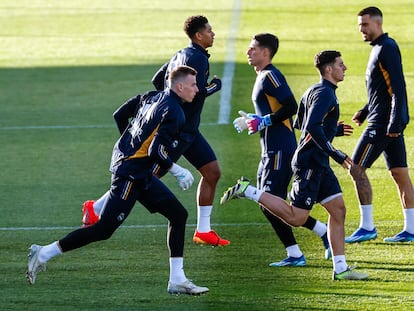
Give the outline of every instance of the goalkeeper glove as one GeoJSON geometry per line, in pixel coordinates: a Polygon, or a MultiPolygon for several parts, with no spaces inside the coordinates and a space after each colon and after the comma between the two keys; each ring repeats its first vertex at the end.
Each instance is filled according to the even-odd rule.
{"type": "Polygon", "coordinates": [[[234,118],[233,124],[238,133],[240,133],[248,129],[247,123],[247,113],[241,110],[237,113],[241,116],[235,119],[234,118]]]}
{"type": "Polygon", "coordinates": [[[222,83],[220,79],[215,76],[214,77],[208,85],[207,84],[206,91],[206,96],[209,96],[218,91],[221,89],[222,83]]]}
{"type": "Polygon", "coordinates": [[[194,179],[190,171],[180,166],[175,163],[173,163],[173,164],[169,170],[169,171],[176,179],[180,188],[183,190],[186,190],[191,187],[192,183],[193,183],[194,179]]]}
{"type": "Polygon", "coordinates": [[[266,127],[272,125],[271,118],[270,120],[270,115],[265,115],[267,116],[262,117],[258,115],[249,113],[247,116],[247,121],[246,121],[248,129],[248,134],[251,135],[257,132],[262,130],[266,127]]]}

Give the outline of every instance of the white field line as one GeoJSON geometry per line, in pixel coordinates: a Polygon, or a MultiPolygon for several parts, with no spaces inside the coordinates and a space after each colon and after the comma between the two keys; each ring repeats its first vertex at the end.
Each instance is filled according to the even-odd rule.
{"type": "MultiPolygon", "coordinates": [[[[70,230],[74,230],[80,228],[80,226],[33,226],[31,227],[0,227],[0,231],[14,231],[12,232],[21,231],[49,231],[70,230]]],[[[248,222],[244,223],[219,223],[217,224],[213,223],[211,227],[231,227],[268,226],[268,222],[248,222]]],[[[145,225],[123,225],[119,228],[126,229],[150,229],[167,228],[167,224],[151,224],[145,225]]],[[[375,222],[381,226],[396,226],[400,224],[402,220],[381,220],[375,222]]],[[[359,224],[359,219],[354,221],[347,221],[346,227],[350,226],[353,227],[359,224]]],[[[186,227],[196,227],[196,224],[187,224],[186,227]]]]}
{"type": "MultiPolygon", "coordinates": [[[[50,125],[28,126],[18,126],[0,127],[0,131],[10,131],[31,130],[41,130],[46,129],[44,130],[56,129],[61,130],[70,129],[68,130],[77,129],[89,129],[110,128],[116,128],[115,124],[111,125],[107,124],[109,125],[50,125]]],[[[205,123],[201,123],[200,126],[216,126],[219,124],[216,122],[209,122],[205,123]]]]}
{"type": "Polygon", "coordinates": [[[74,126],[70,125],[49,125],[29,126],[18,126],[0,127],[0,131],[28,130],[32,129],[32,130],[53,129],[83,129],[104,128],[115,128],[116,126],[115,124],[111,125],[107,124],[109,125],[78,125],[74,126]]]}
{"type": "MultiPolygon", "coordinates": [[[[69,230],[75,230],[81,227],[69,226],[49,226],[45,227],[39,226],[35,226],[33,227],[0,227],[0,231],[46,231],[69,230]]],[[[130,229],[145,229],[149,228],[153,229],[158,228],[167,228],[167,224],[153,224],[149,225],[123,225],[119,228],[130,229]]],[[[248,223],[241,223],[219,224],[212,224],[213,227],[224,227],[247,226],[256,226],[267,225],[267,223],[252,222],[248,223]]],[[[187,224],[187,227],[196,227],[196,224],[187,224]]]]}
{"type": "Polygon", "coordinates": [[[241,11],[241,0],[234,0],[233,11],[229,34],[226,45],[226,56],[223,73],[222,82],[222,88],[220,93],[219,108],[218,124],[228,124],[230,116],[231,108],[231,100],[233,77],[234,77],[235,63],[236,39],[239,26],[241,11]]]}

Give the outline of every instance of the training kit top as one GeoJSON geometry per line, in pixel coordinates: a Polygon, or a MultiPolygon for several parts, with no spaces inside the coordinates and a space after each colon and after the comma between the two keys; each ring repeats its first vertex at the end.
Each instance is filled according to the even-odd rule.
{"type": "Polygon", "coordinates": [[[386,127],[388,133],[398,133],[402,132],[409,120],[406,87],[402,66],[401,54],[398,46],[394,39],[390,38],[386,32],[375,40],[371,42],[372,48],[366,71],[366,82],[368,101],[364,108],[361,111],[360,121],[364,121],[366,117],[370,128],[382,128],[386,127]]]}
{"type": "Polygon", "coordinates": [[[199,91],[194,98],[190,105],[182,105],[183,110],[186,118],[186,123],[179,136],[185,141],[191,142],[197,134],[198,132],[202,111],[206,97],[212,94],[220,88],[213,83],[213,85],[208,85],[209,71],[209,62],[208,60],[210,56],[206,50],[196,43],[191,43],[189,46],[179,51],[172,57],[170,61],[163,65],[157,72],[152,79],[153,84],[157,90],[163,89],[167,83],[170,72],[178,66],[183,65],[189,66],[196,70],[197,74],[196,78],[199,91]]]}
{"type": "Polygon", "coordinates": [[[338,101],[335,93],[337,86],[323,78],[322,81],[309,88],[302,97],[300,102],[298,111],[294,126],[302,131],[298,147],[295,152],[292,162],[292,167],[313,169],[321,167],[329,167],[329,156],[333,158],[337,163],[342,164],[347,156],[339,150],[335,149],[331,142],[337,134],[339,116],[340,114],[338,101]]]}
{"type": "MultiPolygon", "coordinates": [[[[172,90],[167,88],[166,90],[150,93],[141,104],[135,103],[135,107],[139,107],[135,115],[116,143],[113,149],[110,171],[115,174],[131,179],[144,179],[149,178],[152,174],[152,168],[155,162],[165,169],[169,169],[173,163],[168,154],[171,147],[176,139],[179,131],[185,123],[185,117],[181,105],[182,99],[172,90]]],[[[129,101],[131,106],[133,101],[129,101]]]]}
{"type": "Polygon", "coordinates": [[[260,133],[261,141],[262,155],[279,150],[293,153],[297,146],[293,126],[292,116],[297,112],[297,103],[291,90],[283,74],[273,65],[269,64],[257,75],[253,89],[252,97],[255,113],[260,116],[264,116],[269,115],[272,125],[264,128],[260,133]]]}

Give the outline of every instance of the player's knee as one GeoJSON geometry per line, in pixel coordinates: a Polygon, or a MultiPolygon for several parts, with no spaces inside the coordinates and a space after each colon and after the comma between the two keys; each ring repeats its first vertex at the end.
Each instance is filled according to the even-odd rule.
{"type": "Polygon", "coordinates": [[[346,216],[346,209],[344,205],[342,206],[338,206],[337,208],[333,209],[330,210],[329,213],[331,220],[331,221],[337,225],[344,225],[346,216]]]}
{"type": "Polygon", "coordinates": [[[408,169],[406,168],[393,168],[391,169],[390,170],[390,174],[394,180],[398,183],[400,183],[409,180],[408,169]]]}
{"type": "Polygon", "coordinates": [[[100,236],[102,241],[103,240],[107,240],[112,236],[113,232],[114,231],[108,232],[110,231],[105,231],[107,232],[103,232],[100,236]]]}
{"type": "Polygon", "coordinates": [[[221,177],[221,170],[216,160],[205,165],[199,169],[199,171],[202,175],[203,179],[209,183],[217,183],[218,181],[221,177]]]}
{"type": "Polygon", "coordinates": [[[183,207],[180,213],[180,219],[184,222],[186,222],[188,218],[188,211],[184,208],[183,207]]]}
{"type": "Polygon", "coordinates": [[[110,238],[118,227],[119,226],[109,226],[102,222],[99,222],[94,225],[95,235],[97,236],[97,240],[106,240],[110,238]]]}
{"type": "Polygon", "coordinates": [[[335,215],[339,220],[343,220],[344,221],[346,217],[346,210],[345,206],[342,206],[336,210],[336,215],[335,215]]]}
{"type": "Polygon", "coordinates": [[[174,210],[174,211],[169,218],[169,222],[170,221],[172,225],[184,224],[185,225],[187,221],[188,217],[188,211],[183,207],[175,209],[174,210]]]}
{"type": "Polygon", "coordinates": [[[351,166],[349,170],[349,173],[354,180],[358,179],[362,177],[365,171],[365,170],[362,166],[355,164],[351,166]]]}
{"type": "Polygon", "coordinates": [[[295,213],[283,219],[286,222],[290,225],[294,227],[299,227],[305,224],[306,221],[308,217],[309,216],[301,213],[295,213]]]}
{"type": "Polygon", "coordinates": [[[296,217],[291,220],[291,225],[295,227],[300,227],[304,225],[307,219],[307,217],[296,217]]]}

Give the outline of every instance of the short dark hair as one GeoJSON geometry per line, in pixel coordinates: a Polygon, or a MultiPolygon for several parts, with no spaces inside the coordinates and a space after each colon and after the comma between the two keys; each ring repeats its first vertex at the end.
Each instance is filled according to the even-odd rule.
{"type": "Polygon", "coordinates": [[[196,33],[205,28],[208,21],[206,17],[201,15],[194,15],[196,16],[191,16],[186,19],[184,23],[184,31],[189,38],[192,39],[196,33]]]}
{"type": "Polygon", "coordinates": [[[172,86],[177,82],[181,80],[187,76],[187,75],[191,75],[195,76],[197,75],[197,71],[193,68],[189,66],[181,65],[176,67],[171,71],[171,72],[169,76],[169,85],[172,86]]]}
{"type": "Polygon", "coordinates": [[[341,53],[337,51],[333,50],[327,50],[319,52],[315,55],[314,60],[314,64],[321,74],[325,74],[324,73],[326,66],[334,64],[337,57],[341,57],[341,53]]]}
{"type": "Polygon", "coordinates": [[[253,39],[257,41],[258,42],[260,47],[264,47],[269,49],[271,58],[277,53],[279,45],[279,41],[278,37],[272,34],[268,33],[260,33],[253,36],[253,39]]]}
{"type": "Polygon", "coordinates": [[[360,16],[367,15],[367,14],[371,17],[383,17],[381,10],[378,8],[373,6],[362,9],[358,14],[358,16],[360,16]]]}

